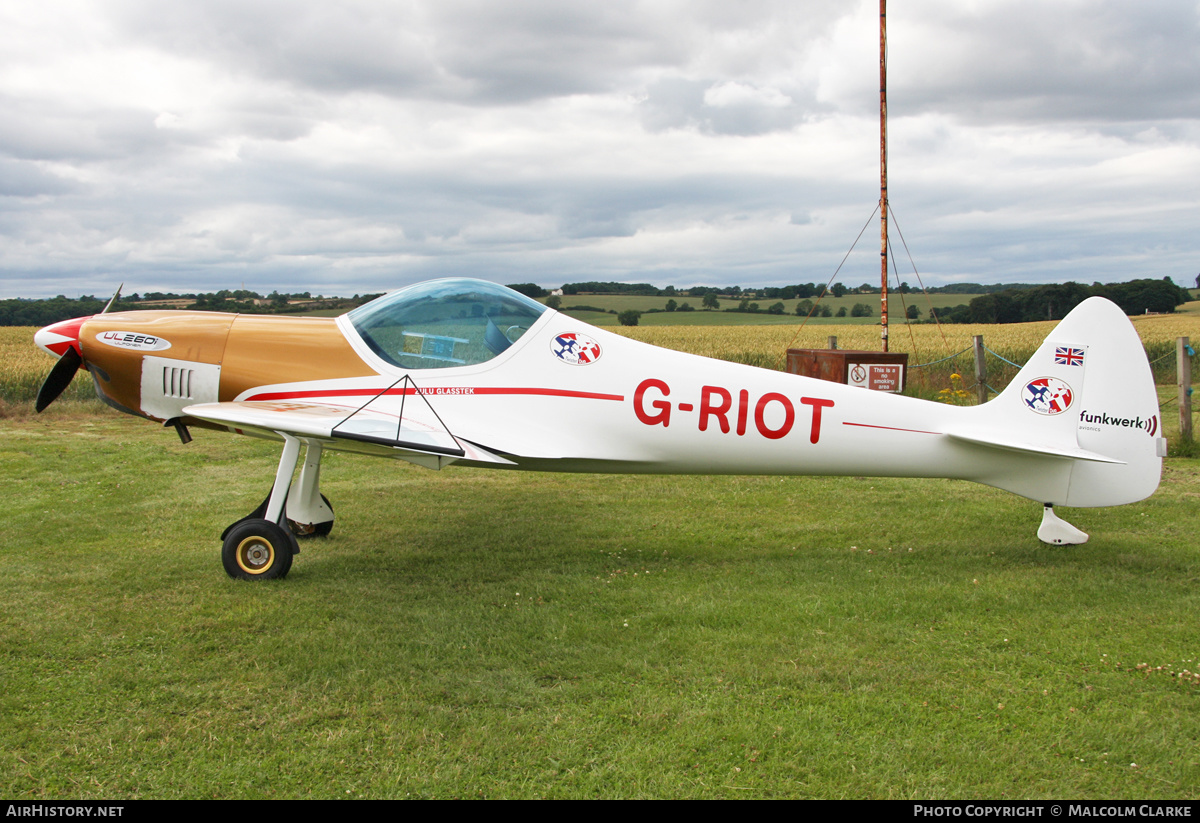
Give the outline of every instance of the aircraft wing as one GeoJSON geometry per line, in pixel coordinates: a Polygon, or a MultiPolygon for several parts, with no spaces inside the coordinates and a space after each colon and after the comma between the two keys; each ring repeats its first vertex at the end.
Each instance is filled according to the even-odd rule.
{"type": "Polygon", "coordinates": [[[289,400],[272,401],[236,401],[200,404],[184,407],[183,412],[188,416],[227,427],[237,433],[270,437],[286,434],[301,438],[315,438],[340,449],[403,459],[431,468],[437,468],[461,460],[483,464],[512,465],[512,462],[468,441],[454,437],[440,422],[427,422],[414,417],[403,419],[395,415],[350,406],[289,400]]]}

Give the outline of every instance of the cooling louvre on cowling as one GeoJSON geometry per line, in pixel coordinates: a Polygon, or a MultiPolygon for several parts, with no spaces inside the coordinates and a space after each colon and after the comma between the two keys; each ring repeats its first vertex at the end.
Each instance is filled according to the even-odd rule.
{"type": "Polygon", "coordinates": [[[164,366],[162,370],[162,393],[164,397],[176,398],[192,400],[192,380],[194,372],[193,368],[170,367],[164,366]]]}
{"type": "Polygon", "coordinates": [[[141,382],[141,411],[151,417],[166,420],[181,416],[183,407],[197,403],[218,402],[220,365],[178,360],[147,355],[143,358],[141,382]]]}

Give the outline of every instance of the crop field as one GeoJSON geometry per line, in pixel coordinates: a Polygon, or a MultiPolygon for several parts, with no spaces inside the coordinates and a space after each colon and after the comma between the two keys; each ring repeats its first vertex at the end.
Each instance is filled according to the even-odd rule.
{"type": "MultiPolygon", "coordinates": [[[[927,393],[951,386],[950,374],[956,373],[973,380],[973,335],[982,335],[988,350],[988,384],[999,392],[1018,370],[998,358],[1023,365],[1057,323],[1046,322],[997,325],[892,325],[890,329],[890,351],[909,353],[910,368],[939,361],[936,366],[910,371],[910,384],[927,393]]],[[[776,370],[785,370],[787,348],[828,348],[828,337],[836,336],[839,349],[880,350],[879,326],[806,326],[800,331],[794,322],[791,326],[713,327],[619,327],[612,329],[624,335],[659,346],[776,370]]],[[[1173,314],[1132,318],[1154,367],[1157,382],[1172,382],[1175,372],[1174,346],[1177,336],[1188,336],[1194,341],[1200,339],[1200,313],[1173,314]]]]}

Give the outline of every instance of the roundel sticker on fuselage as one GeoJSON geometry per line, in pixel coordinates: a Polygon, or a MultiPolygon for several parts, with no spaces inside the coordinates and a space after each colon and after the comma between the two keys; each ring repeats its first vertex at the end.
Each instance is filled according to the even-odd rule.
{"type": "Polygon", "coordinates": [[[1066,382],[1054,377],[1042,377],[1033,380],[1026,384],[1022,391],[1022,400],[1030,410],[1043,415],[1057,415],[1067,410],[1073,402],[1073,390],[1066,382]]]}
{"type": "Polygon", "coordinates": [[[601,346],[591,338],[582,334],[573,332],[567,332],[555,336],[550,343],[551,350],[558,359],[572,365],[588,365],[599,359],[601,355],[601,346]]]}

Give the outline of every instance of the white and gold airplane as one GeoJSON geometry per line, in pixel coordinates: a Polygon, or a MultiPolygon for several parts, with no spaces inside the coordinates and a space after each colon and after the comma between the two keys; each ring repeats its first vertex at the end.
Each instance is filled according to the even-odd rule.
{"type": "Polygon", "coordinates": [[[1137,333],[1118,307],[1101,298],[1089,298],[1059,324],[1004,392],[982,407],[956,407],[665,350],[592,327],[501,286],[477,280],[453,279],[424,283],[385,295],[336,319],[167,311],[108,312],[54,324],[36,332],[37,345],[60,357],[37,398],[39,412],[61,393],[81,366],[91,374],[99,396],[112,408],[174,427],[186,443],[194,426],[284,441],[272,490],[259,509],[225,529],[222,555],[225,570],[236,579],[270,579],[287,575],[300,537],[329,534],[335,515],[318,487],[321,454],[329,449],[396,458],[437,470],[450,464],[520,470],[634,473],[823,475],[937,477],[970,480],[1010,491],[1044,504],[1039,539],[1056,544],[1085,542],[1088,536],[1056,516],[1052,506],[1088,507],[1118,505],[1144,499],[1156,490],[1166,449],[1152,375],[1137,333]]]}

